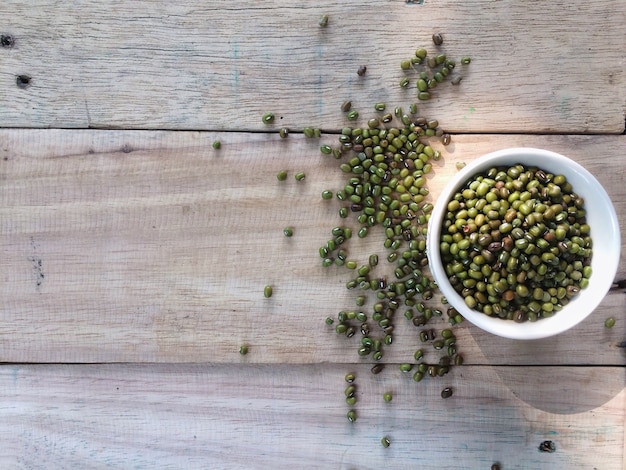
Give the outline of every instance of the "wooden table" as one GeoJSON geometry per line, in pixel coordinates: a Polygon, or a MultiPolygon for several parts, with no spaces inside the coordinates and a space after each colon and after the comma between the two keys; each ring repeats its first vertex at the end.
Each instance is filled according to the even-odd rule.
{"type": "MultiPolygon", "coordinates": [[[[428,183],[433,201],[460,162],[468,162],[486,152],[512,146],[541,147],[565,154],[587,167],[607,189],[623,225],[626,216],[626,187],[624,180],[626,85],[626,2],[608,0],[529,2],[507,0],[441,1],[250,2],[236,1],[84,1],[64,2],[5,0],[0,5],[0,226],[0,468],[212,468],[445,468],[486,469],[498,461],[503,469],[621,469],[625,467],[625,252],[623,248],[615,286],[598,309],[577,327],[557,337],[529,342],[509,341],[483,332],[465,322],[455,330],[466,363],[443,378],[415,382],[396,367],[417,349],[416,331],[400,322],[382,374],[370,374],[371,360],[356,357],[354,344],[336,336],[323,320],[354,306],[354,292],[345,290],[346,269],[320,267],[318,251],[338,219],[339,200],[322,201],[321,190],[341,188],[344,178],[335,160],[319,153],[320,143],[336,144],[336,132],[351,124],[339,109],[342,102],[351,100],[363,126],[378,101],[406,107],[415,100],[415,84],[400,89],[400,62],[422,46],[434,53],[431,34],[443,32],[442,50],[451,57],[472,56],[459,86],[439,85],[432,100],[419,103],[419,114],[437,118],[454,140],[443,152],[428,183]],[[346,420],[344,373],[357,373],[358,421],[346,420]],[[322,138],[306,139],[300,131],[306,126],[322,128],[322,138]],[[279,184],[275,176],[281,168],[290,171],[288,180],[279,184]],[[274,111],[277,121],[268,127],[260,116],[274,111]],[[556,452],[541,452],[540,443],[552,440],[556,452]],[[444,386],[455,388],[452,399],[439,398],[444,386]],[[273,298],[263,299],[263,285],[274,285],[273,298]],[[292,131],[286,140],[277,135],[283,125],[292,131]],[[294,237],[284,238],[282,228],[293,225],[294,237]],[[603,327],[609,315],[617,319],[614,329],[603,327]],[[296,171],[307,172],[303,183],[292,179],[296,171]],[[321,14],[329,15],[328,27],[317,25],[321,14]],[[391,404],[382,402],[385,391],[394,392],[391,404]],[[239,355],[240,344],[249,344],[249,355],[239,355]],[[383,435],[392,440],[389,449],[379,444],[383,435]],[[359,65],[368,65],[364,77],[355,74],[359,65]]],[[[368,238],[349,240],[355,257],[381,249],[382,232],[374,230],[368,238]]]]}

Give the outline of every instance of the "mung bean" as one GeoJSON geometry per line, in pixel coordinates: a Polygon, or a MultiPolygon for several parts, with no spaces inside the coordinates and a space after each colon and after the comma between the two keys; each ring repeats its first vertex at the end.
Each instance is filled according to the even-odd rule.
{"type": "Polygon", "coordinates": [[[270,112],[263,114],[262,119],[263,123],[268,124],[269,124],[273,123],[275,119],[275,115],[272,113],[270,112]]]}
{"type": "Polygon", "coordinates": [[[381,439],[381,443],[383,447],[388,448],[390,445],[390,441],[388,437],[384,437],[381,439]]]}
{"type": "Polygon", "coordinates": [[[445,399],[450,398],[453,394],[453,390],[451,387],[447,387],[443,389],[441,393],[441,397],[445,399]]]}
{"type": "Polygon", "coordinates": [[[288,175],[287,171],[283,170],[282,170],[277,173],[277,179],[280,181],[284,181],[286,180],[288,175]]]}
{"type": "Polygon", "coordinates": [[[264,296],[265,298],[269,298],[272,297],[273,293],[273,289],[271,285],[266,285],[264,288],[264,296]]]}
{"type": "Polygon", "coordinates": [[[246,345],[241,345],[239,351],[240,354],[243,355],[247,355],[248,353],[248,346],[246,345]]]}
{"type": "Polygon", "coordinates": [[[302,181],[304,180],[306,176],[304,172],[299,172],[294,175],[296,181],[302,181]]]}
{"type": "Polygon", "coordinates": [[[329,19],[328,15],[325,14],[321,16],[318,22],[319,26],[321,27],[325,27],[328,25],[328,21],[329,19]]]}
{"type": "Polygon", "coordinates": [[[615,323],[616,322],[614,317],[609,317],[605,320],[604,325],[605,327],[609,329],[614,327],[615,323]]]}
{"type": "Polygon", "coordinates": [[[213,142],[212,147],[217,150],[221,148],[221,142],[218,140],[217,140],[213,142]]]}
{"type": "Polygon", "coordinates": [[[285,227],[283,230],[283,234],[287,237],[292,237],[293,235],[293,228],[291,227],[285,227]]]}

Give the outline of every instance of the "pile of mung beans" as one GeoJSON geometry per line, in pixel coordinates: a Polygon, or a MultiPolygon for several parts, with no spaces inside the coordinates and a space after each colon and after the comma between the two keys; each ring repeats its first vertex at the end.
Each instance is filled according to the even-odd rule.
{"type": "Polygon", "coordinates": [[[534,321],[551,316],[563,308],[580,290],[587,287],[591,273],[592,241],[584,207],[584,200],[575,193],[571,185],[563,175],[556,175],[542,169],[515,164],[509,167],[494,167],[469,179],[454,195],[448,204],[442,228],[440,249],[446,272],[451,284],[463,297],[467,306],[490,316],[519,322],[534,321]]]}
{"type": "MultiPolygon", "coordinates": [[[[426,250],[427,226],[433,206],[427,185],[429,173],[442,156],[434,142],[447,146],[453,138],[440,127],[438,120],[421,114],[417,102],[410,104],[406,111],[400,106],[389,108],[385,102],[375,103],[365,126],[344,127],[334,145],[321,144],[320,152],[339,161],[338,167],[345,176],[345,185],[334,190],[324,190],[320,197],[325,201],[337,200],[340,223],[330,230],[330,238],[318,249],[323,268],[342,267],[350,273],[345,287],[356,292],[355,305],[326,318],[326,324],[338,335],[352,342],[357,356],[363,361],[371,361],[371,374],[380,374],[387,365],[384,360],[386,348],[392,347],[395,330],[407,325],[414,329],[418,343],[406,362],[397,365],[402,372],[410,374],[415,382],[446,376],[453,366],[463,364],[463,357],[457,350],[457,340],[454,329],[464,318],[440,295],[429,271],[426,250]],[[356,261],[363,256],[351,256],[348,249],[358,239],[366,238],[373,231],[383,235],[384,258],[375,253],[365,257],[367,262],[356,261]]],[[[426,49],[418,48],[413,58],[401,61],[400,67],[406,75],[399,86],[409,89],[411,73],[417,75],[414,81],[417,101],[430,99],[432,90],[450,76],[453,84],[459,85],[460,73],[451,74],[457,63],[440,52],[430,58],[426,49]]],[[[354,373],[346,374],[345,400],[348,407],[347,417],[350,422],[356,421],[357,388],[354,373]]],[[[350,100],[339,106],[348,121],[357,121],[360,115],[350,100]]],[[[453,389],[443,384],[441,395],[443,399],[452,397],[453,389]]],[[[311,128],[304,128],[305,137],[320,136],[311,128]]],[[[392,403],[392,394],[388,391],[383,394],[384,403],[392,403]]],[[[390,439],[384,436],[381,441],[384,448],[390,445],[390,439]]],[[[439,35],[432,40],[438,47],[441,43],[439,35]]],[[[461,63],[467,66],[470,58],[464,58],[461,63]]],[[[362,66],[359,75],[365,74],[362,66]]]]}

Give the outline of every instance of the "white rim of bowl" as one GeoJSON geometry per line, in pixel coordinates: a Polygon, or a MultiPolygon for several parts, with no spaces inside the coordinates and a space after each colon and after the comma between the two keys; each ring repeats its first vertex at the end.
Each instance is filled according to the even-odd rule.
{"type": "MultiPolygon", "coordinates": [[[[618,219],[613,205],[608,195],[602,186],[592,174],[578,163],[560,154],[546,150],[534,148],[517,147],[500,150],[483,155],[467,165],[450,180],[438,198],[430,218],[428,229],[427,248],[430,269],[442,293],[464,318],[485,331],[505,338],[525,340],[545,338],[564,332],[582,321],[595,310],[611,287],[618,266],[621,244],[618,219]],[[594,241],[594,254],[592,260],[593,275],[590,279],[590,286],[582,292],[588,291],[593,285],[596,292],[592,301],[585,299],[585,307],[564,319],[558,311],[554,316],[534,322],[518,323],[491,317],[467,307],[463,299],[449,283],[441,262],[439,247],[440,230],[445,208],[458,187],[477,173],[485,170],[493,165],[496,159],[499,165],[513,164],[522,162],[526,165],[536,166],[543,169],[564,174],[568,180],[583,180],[591,184],[586,188],[573,183],[574,191],[586,199],[590,189],[594,192],[594,198],[599,199],[609,215],[609,220],[604,221],[607,226],[601,237],[610,241],[605,251],[613,252],[611,256],[599,260],[596,245],[593,220],[590,224],[594,241]]],[[[568,304],[574,306],[581,298],[580,294],[568,304]]],[[[593,213],[587,217],[593,219],[593,213]]]]}

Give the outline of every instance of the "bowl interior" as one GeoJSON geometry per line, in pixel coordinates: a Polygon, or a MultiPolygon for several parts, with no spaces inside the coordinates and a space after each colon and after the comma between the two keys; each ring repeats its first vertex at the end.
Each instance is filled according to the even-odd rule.
{"type": "Polygon", "coordinates": [[[515,339],[537,339],[558,334],[576,325],[589,315],[600,303],[612,285],[618,265],[621,245],[618,220],[613,206],[607,193],[594,176],[576,162],[562,155],[545,150],[529,148],[511,148],[491,153],[477,159],[458,172],[443,190],[436,203],[430,218],[427,245],[427,251],[430,269],[442,293],[455,308],[468,320],[482,329],[500,336],[515,339]],[[589,280],[589,286],[581,291],[568,305],[551,317],[534,322],[517,323],[513,321],[490,317],[482,313],[467,307],[463,299],[450,284],[442,264],[439,248],[442,222],[446,212],[448,203],[458,188],[475,175],[485,171],[494,166],[511,165],[518,163],[528,166],[535,166],[556,174],[563,174],[572,185],[574,192],[584,198],[588,222],[593,243],[592,274],[589,280]]]}

